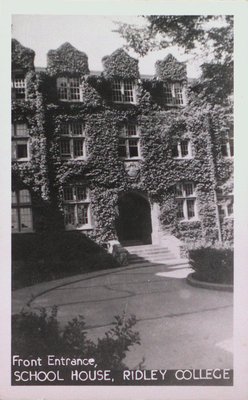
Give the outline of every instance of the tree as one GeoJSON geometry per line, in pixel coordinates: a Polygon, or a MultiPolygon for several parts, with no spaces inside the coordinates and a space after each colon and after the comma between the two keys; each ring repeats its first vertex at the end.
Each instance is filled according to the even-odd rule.
{"type": "Polygon", "coordinates": [[[127,42],[127,48],[132,48],[135,52],[141,56],[146,55],[149,51],[167,48],[174,46],[178,46],[187,53],[197,49],[209,56],[210,54],[214,57],[215,61],[228,63],[232,61],[233,45],[233,17],[229,15],[225,16],[160,16],[147,16],[143,17],[147,25],[141,26],[137,26],[119,22],[117,31],[127,42]]]}
{"type": "Polygon", "coordinates": [[[224,16],[160,16],[148,16],[142,17],[146,23],[144,26],[136,26],[123,23],[119,23],[118,33],[126,40],[128,49],[132,48],[137,53],[141,56],[145,55],[150,51],[161,49],[168,49],[173,46],[177,46],[187,54],[193,54],[202,60],[202,75],[200,79],[194,87],[194,91],[197,96],[199,102],[199,96],[202,101],[214,104],[226,104],[229,95],[233,92],[233,17],[228,15],[224,16]]]}

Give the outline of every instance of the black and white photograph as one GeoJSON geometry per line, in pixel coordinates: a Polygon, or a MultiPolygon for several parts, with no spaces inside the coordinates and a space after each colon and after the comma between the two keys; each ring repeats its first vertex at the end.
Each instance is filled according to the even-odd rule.
{"type": "Polygon", "coordinates": [[[76,14],[62,13],[17,13],[11,15],[11,94],[10,98],[11,174],[11,322],[10,386],[20,390],[32,388],[37,398],[50,399],[45,387],[56,388],[62,399],[61,387],[82,390],[83,398],[88,399],[85,390],[97,389],[95,399],[105,399],[104,390],[120,390],[114,399],[123,399],[121,389],[134,390],[141,387],[154,390],[192,389],[219,390],[225,400],[235,384],[234,325],[234,209],[234,152],[235,131],[234,60],[234,34],[235,14],[230,12],[193,14],[164,13],[76,14]]]}

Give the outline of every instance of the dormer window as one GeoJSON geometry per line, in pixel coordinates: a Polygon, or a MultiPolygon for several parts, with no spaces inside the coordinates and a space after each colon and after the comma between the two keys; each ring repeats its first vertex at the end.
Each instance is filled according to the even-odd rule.
{"type": "Polygon", "coordinates": [[[82,93],[80,83],[80,78],[76,77],[60,77],[58,78],[57,79],[57,91],[59,100],[63,101],[78,102],[82,101],[82,93]]]}
{"type": "Polygon", "coordinates": [[[184,87],[180,82],[177,82],[173,83],[166,83],[164,86],[164,93],[165,101],[166,105],[173,106],[183,106],[186,104],[186,100],[184,87]]]}
{"type": "Polygon", "coordinates": [[[13,79],[12,80],[12,84],[13,94],[15,99],[26,99],[26,82],[25,75],[23,74],[15,74],[13,79]]]}
{"type": "Polygon", "coordinates": [[[192,154],[191,143],[189,139],[182,139],[184,140],[177,141],[172,147],[172,157],[177,159],[188,158],[192,158],[192,154]]]}
{"type": "Polygon", "coordinates": [[[28,161],[29,159],[29,134],[28,127],[26,123],[19,123],[17,124],[12,124],[12,160],[15,161],[28,161]]]}
{"type": "Polygon", "coordinates": [[[61,158],[66,159],[82,159],[86,158],[86,152],[85,133],[84,124],[80,121],[76,121],[72,122],[69,122],[62,124],[61,129],[60,148],[60,152],[61,158]]]}
{"type": "Polygon", "coordinates": [[[126,80],[116,80],[112,82],[112,101],[115,103],[122,103],[127,104],[132,103],[132,104],[136,103],[135,92],[135,87],[134,82],[126,80]]]}
{"type": "Polygon", "coordinates": [[[119,145],[118,149],[119,157],[125,159],[139,159],[140,157],[140,139],[139,128],[134,124],[127,124],[122,127],[119,137],[119,145]]]}

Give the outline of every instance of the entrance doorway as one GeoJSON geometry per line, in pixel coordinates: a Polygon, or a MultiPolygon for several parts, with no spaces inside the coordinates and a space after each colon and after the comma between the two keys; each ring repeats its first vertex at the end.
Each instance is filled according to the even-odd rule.
{"type": "Polygon", "coordinates": [[[123,244],[128,243],[132,244],[133,241],[135,243],[150,244],[151,242],[152,225],[151,220],[151,210],[149,202],[143,195],[134,192],[130,192],[122,195],[119,199],[118,204],[118,216],[116,220],[116,229],[119,241],[123,244]]]}

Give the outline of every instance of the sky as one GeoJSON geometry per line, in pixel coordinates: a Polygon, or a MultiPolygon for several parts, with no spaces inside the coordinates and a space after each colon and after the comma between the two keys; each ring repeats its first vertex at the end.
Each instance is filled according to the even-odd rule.
{"type": "MultiPolygon", "coordinates": [[[[69,42],[77,49],[84,52],[88,55],[89,67],[91,71],[102,71],[103,67],[101,61],[103,57],[110,54],[118,48],[123,46],[126,42],[114,31],[117,27],[114,21],[120,21],[129,23],[142,25],[144,20],[142,17],[132,16],[102,16],[62,15],[14,15],[12,18],[12,37],[18,40],[21,44],[34,50],[36,54],[35,59],[35,67],[46,67],[47,62],[46,58],[47,52],[51,49],[56,49],[65,42],[69,42]]],[[[188,78],[194,78],[200,75],[199,63],[182,54],[174,47],[169,50],[154,51],[142,58],[138,56],[132,51],[127,51],[130,55],[139,60],[139,65],[140,73],[152,75],[155,73],[155,62],[164,58],[168,53],[172,53],[179,61],[187,61],[188,78]]]]}

